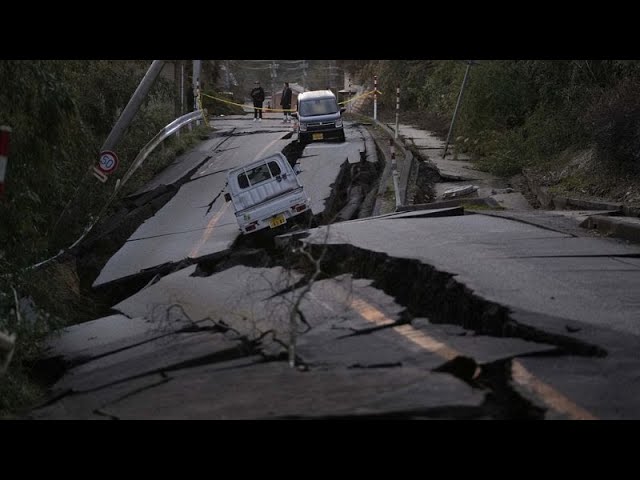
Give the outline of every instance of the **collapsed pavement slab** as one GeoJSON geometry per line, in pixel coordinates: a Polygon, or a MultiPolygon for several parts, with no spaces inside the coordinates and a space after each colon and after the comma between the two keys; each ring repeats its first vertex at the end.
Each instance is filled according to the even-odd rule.
{"type": "Polygon", "coordinates": [[[597,269],[576,271],[571,264],[562,269],[551,269],[564,257],[584,257],[605,264],[620,256],[640,254],[640,247],[626,245],[607,239],[574,237],[529,225],[500,218],[481,215],[470,215],[437,218],[395,219],[391,230],[382,226],[383,219],[375,219],[368,222],[339,223],[330,226],[328,241],[324,227],[312,230],[304,242],[327,243],[338,250],[348,248],[340,245],[351,245],[359,249],[352,252],[351,257],[361,250],[370,263],[371,257],[363,252],[376,252],[394,259],[413,259],[453,276],[460,283],[485,300],[509,307],[601,325],[605,318],[610,327],[640,335],[640,324],[630,323],[629,318],[637,318],[640,313],[640,305],[623,299],[640,287],[640,270],[622,268],[609,273],[597,269]]]}
{"type": "Polygon", "coordinates": [[[274,296],[279,292],[294,285],[301,276],[280,267],[268,268],[257,268],[237,266],[209,276],[193,276],[196,267],[192,266],[165,276],[156,283],[112,307],[130,316],[145,316],[151,307],[179,305],[187,317],[195,321],[207,318],[214,322],[223,324],[249,339],[255,339],[266,332],[272,330],[286,338],[288,311],[291,304],[288,296],[274,296]]]}
{"type": "Polygon", "coordinates": [[[120,419],[236,419],[323,418],[338,416],[390,415],[406,412],[410,415],[428,417],[431,409],[460,408],[480,409],[485,395],[448,374],[430,373],[418,368],[386,369],[342,369],[302,372],[281,362],[272,362],[243,368],[241,373],[233,370],[203,374],[191,371],[149,391],[126,398],[105,408],[104,412],[120,419]],[[153,409],[148,409],[152,398],[153,409]]]}
{"type": "Polygon", "coordinates": [[[81,363],[89,359],[105,355],[109,353],[124,349],[130,346],[164,336],[193,324],[180,316],[175,317],[168,311],[166,317],[161,319],[151,316],[146,318],[142,317],[130,318],[123,315],[112,315],[91,321],[78,324],[54,332],[48,339],[44,359],[57,357],[69,364],[81,363]]]}
{"type": "Polygon", "coordinates": [[[103,387],[147,374],[180,368],[189,363],[193,364],[220,361],[247,355],[242,341],[234,336],[208,331],[193,333],[179,333],[142,343],[91,361],[69,370],[52,388],[53,392],[62,392],[70,390],[76,392],[86,391],[103,387]]]}
{"type": "MultiPolygon", "coordinates": [[[[208,375],[213,372],[240,369],[261,362],[262,358],[258,356],[248,356],[242,358],[167,372],[161,372],[127,380],[83,393],[70,393],[41,408],[36,409],[28,415],[28,419],[45,420],[51,419],[58,420],[102,420],[115,419],[113,417],[104,413],[103,409],[128,397],[140,394],[147,391],[152,392],[154,388],[190,371],[198,372],[203,375],[208,375]]],[[[148,410],[153,411],[153,401],[148,406],[148,410]]]]}

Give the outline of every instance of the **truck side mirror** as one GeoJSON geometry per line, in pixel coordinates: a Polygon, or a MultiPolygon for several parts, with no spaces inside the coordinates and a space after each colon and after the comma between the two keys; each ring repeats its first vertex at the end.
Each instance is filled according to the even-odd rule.
{"type": "Polygon", "coordinates": [[[224,198],[226,202],[230,202],[231,201],[231,197],[230,193],[225,193],[224,196],[224,198]]]}
{"type": "Polygon", "coordinates": [[[294,118],[298,118],[298,113],[296,112],[291,112],[291,117],[294,118]]]}
{"type": "Polygon", "coordinates": [[[346,108],[345,107],[341,107],[340,110],[340,114],[343,114],[346,110],[346,108]]]}

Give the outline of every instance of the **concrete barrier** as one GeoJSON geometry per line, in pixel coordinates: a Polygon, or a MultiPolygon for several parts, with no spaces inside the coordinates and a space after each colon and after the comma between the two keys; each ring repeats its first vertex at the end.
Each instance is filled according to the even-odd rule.
{"type": "Polygon", "coordinates": [[[592,229],[596,229],[604,235],[620,238],[634,242],[640,242],[640,219],[636,218],[615,216],[595,215],[589,217],[580,224],[581,227],[592,229]]]}
{"type": "Polygon", "coordinates": [[[399,180],[398,179],[400,201],[402,205],[406,205],[407,201],[408,183],[414,167],[415,160],[413,155],[409,150],[405,148],[403,143],[395,138],[395,132],[385,124],[379,121],[375,121],[375,124],[381,127],[390,137],[401,154],[396,157],[399,180]]]}

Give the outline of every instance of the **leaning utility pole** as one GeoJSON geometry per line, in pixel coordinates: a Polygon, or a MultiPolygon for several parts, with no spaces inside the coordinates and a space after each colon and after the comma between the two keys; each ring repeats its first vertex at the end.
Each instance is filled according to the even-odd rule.
{"type": "Polygon", "coordinates": [[[448,133],[442,158],[445,158],[450,140],[453,130],[458,110],[462,100],[463,94],[468,78],[471,66],[475,63],[472,61],[468,61],[466,70],[457,101],[454,111],[449,131],[448,133]]]}
{"type": "Polygon", "coordinates": [[[129,126],[140,107],[161,71],[165,63],[163,60],[154,60],[137,88],[102,146],[101,151],[115,151],[115,148],[121,139],[125,131],[129,126]]]}
{"type": "Polygon", "coordinates": [[[201,81],[200,83],[201,67],[201,60],[193,60],[193,72],[192,85],[194,97],[194,101],[193,110],[199,110],[199,103],[198,103],[200,91],[200,87],[201,81]]]}
{"type": "Polygon", "coordinates": [[[181,94],[181,70],[182,60],[174,60],[174,113],[175,119],[182,115],[181,106],[182,101],[181,94]]]}

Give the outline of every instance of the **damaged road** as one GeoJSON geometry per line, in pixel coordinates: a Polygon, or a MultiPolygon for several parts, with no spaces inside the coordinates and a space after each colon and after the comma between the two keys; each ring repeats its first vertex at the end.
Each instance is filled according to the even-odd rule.
{"type": "MultiPolygon", "coordinates": [[[[607,239],[588,238],[488,215],[466,215],[461,207],[408,212],[368,218],[358,186],[377,190],[374,173],[381,171],[374,156],[364,150],[361,129],[348,128],[346,144],[313,144],[299,150],[274,122],[272,133],[267,120],[255,134],[230,135],[223,147],[194,173],[170,202],[135,232],[94,283],[114,298],[109,316],[72,327],[50,340],[49,361],[63,365],[53,382],[50,399],[27,418],[138,419],[345,419],[349,418],[564,419],[637,418],[640,414],[636,399],[639,392],[640,303],[634,293],[640,286],[640,248],[607,239]],[[270,243],[238,241],[226,223],[228,214],[218,196],[224,185],[224,173],[247,154],[261,155],[279,147],[298,167],[312,197],[317,221],[331,225],[283,234],[270,243]],[[295,326],[295,366],[288,365],[292,320],[295,326]],[[359,198],[356,209],[349,205],[353,198],[359,198]]],[[[226,119],[226,124],[251,129],[247,120],[226,119]]]]}
{"type": "MultiPolygon", "coordinates": [[[[229,250],[237,239],[239,232],[232,206],[222,198],[226,181],[226,172],[230,169],[284,149],[292,142],[290,132],[283,135],[282,126],[273,122],[272,131],[264,130],[269,124],[265,121],[260,130],[244,119],[236,121],[231,135],[226,137],[224,148],[215,150],[162,209],[142,224],[107,263],[93,283],[93,287],[100,287],[142,274],[160,266],[172,264],[178,265],[229,250]]],[[[320,216],[333,209],[342,207],[335,200],[339,195],[332,185],[340,183],[345,171],[351,170],[342,165],[353,163],[360,163],[364,154],[364,142],[356,136],[350,137],[347,142],[338,144],[324,143],[307,147],[300,158],[289,158],[290,162],[298,162],[301,181],[312,198],[312,212],[320,216]]],[[[228,119],[223,120],[228,124],[232,120],[228,119]]]]}

